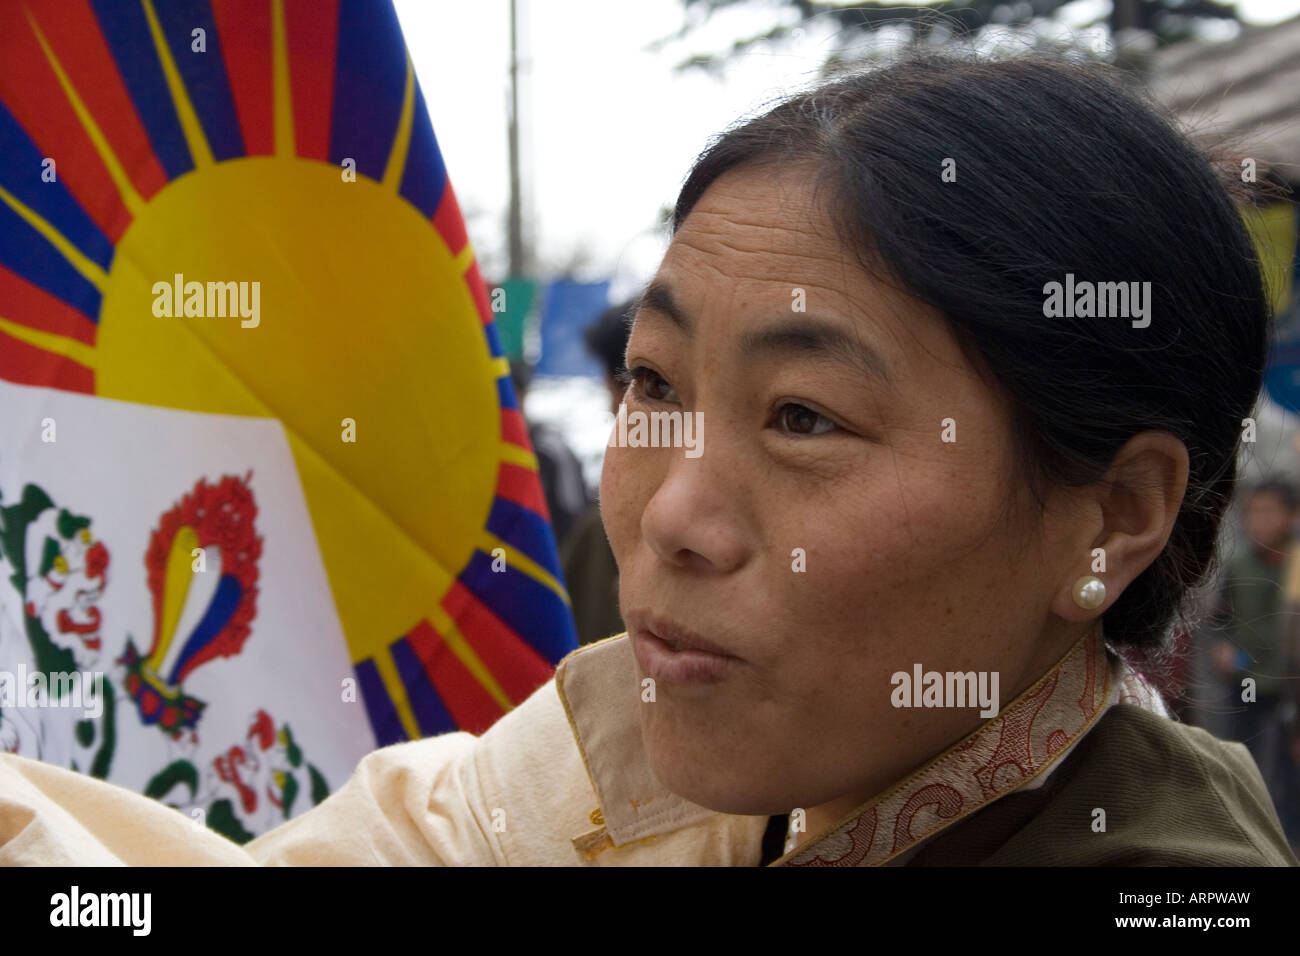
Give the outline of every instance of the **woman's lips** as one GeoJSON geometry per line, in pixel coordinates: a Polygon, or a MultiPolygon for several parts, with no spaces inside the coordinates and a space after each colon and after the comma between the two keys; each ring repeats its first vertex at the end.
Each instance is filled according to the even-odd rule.
{"type": "Polygon", "coordinates": [[[633,647],[635,655],[644,673],[656,681],[671,684],[709,684],[721,681],[743,662],[736,657],[695,648],[678,647],[649,630],[642,628],[633,633],[633,647]]]}

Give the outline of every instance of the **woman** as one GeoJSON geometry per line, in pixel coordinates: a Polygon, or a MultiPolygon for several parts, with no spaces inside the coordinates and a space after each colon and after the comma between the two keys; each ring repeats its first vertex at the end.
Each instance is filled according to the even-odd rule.
{"type": "Polygon", "coordinates": [[[58,769],[10,757],[0,764],[0,861],[600,864],[1294,864],[1257,771],[1245,749],[1172,721],[1141,672],[1156,663],[1186,592],[1204,577],[1235,477],[1240,431],[1260,388],[1269,323],[1258,263],[1233,201],[1209,164],[1142,102],[1093,69],[1030,58],[1001,62],[923,57],[831,82],[724,134],[696,163],[678,199],[672,243],[638,310],[628,348],[627,420],[694,422],[695,448],[651,447],[620,431],[606,458],[601,497],[628,633],[574,652],[551,681],[479,739],[456,733],[376,751],[325,804],[240,849],[155,803],[58,769]]]}

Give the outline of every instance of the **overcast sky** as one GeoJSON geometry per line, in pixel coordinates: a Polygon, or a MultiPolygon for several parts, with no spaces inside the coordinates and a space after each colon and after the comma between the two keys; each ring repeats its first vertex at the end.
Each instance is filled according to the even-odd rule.
{"type": "MultiPolygon", "coordinates": [[[[802,37],[781,49],[751,54],[730,68],[724,81],[697,72],[674,73],[671,66],[693,52],[724,50],[733,39],[767,29],[775,15],[760,1],[719,15],[689,40],[651,54],[646,44],[672,33],[684,22],[680,0],[520,0],[522,68],[526,78],[524,163],[527,204],[536,248],[544,267],[585,261],[580,277],[615,277],[614,296],[632,292],[656,268],[666,240],[655,229],[659,209],[671,204],[691,161],[714,133],[773,98],[812,82],[829,48],[830,34],[811,23],[802,37]]],[[[471,239],[491,281],[504,266],[504,221],[508,192],[505,124],[509,51],[508,0],[394,0],[450,176],[467,216],[471,239]]],[[[1300,0],[1248,0],[1237,5],[1248,22],[1275,22],[1300,12],[1300,0]]],[[[1109,8],[1109,0],[1079,0],[1070,7],[1073,23],[1109,8]]]]}

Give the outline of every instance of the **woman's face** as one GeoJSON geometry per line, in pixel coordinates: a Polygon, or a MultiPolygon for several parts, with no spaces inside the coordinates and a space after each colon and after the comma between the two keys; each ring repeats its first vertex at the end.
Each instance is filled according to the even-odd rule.
{"type": "Polygon", "coordinates": [[[712,809],[735,813],[777,813],[847,800],[845,812],[981,723],[978,709],[895,709],[891,676],[898,671],[998,671],[1002,703],[1048,669],[1073,639],[1047,609],[1063,581],[1088,572],[1075,532],[1008,500],[1009,418],[1003,400],[980,379],[937,312],[869,277],[837,241],[825,208],[814,203],[807,168],[734,170],[714,182],[678,230],[653,283],[664,295],[648,295],[634,322],[626,363],[637,376],[625,399],[628,412],[691,412],[703,418],[697,457],[682,448],[610,447],[601,483],[603,517],[620,572],[620,602],[643,677],[654,679],[653,701],[640,687],[643,739],[654,773],[674,792],[712,809]],[[696,635],[740,660],[686,679],[659,666],[647,630],[668,638],[674,629],[696,635]]]}

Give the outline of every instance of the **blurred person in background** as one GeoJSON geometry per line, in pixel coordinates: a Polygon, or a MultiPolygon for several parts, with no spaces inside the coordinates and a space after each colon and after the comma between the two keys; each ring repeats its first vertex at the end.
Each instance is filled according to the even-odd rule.
{"type": "MultiPolygon", "coordinates": [[[[580,462],[558,430],[547,423],[528,421],[529,438],[538,460],[538,468],[557,545],[563,545],[575,523],[588,507],[589,499],[580,462]]],[[[531,368],[523,361],[511,361],[511,375],[520,409],[524,408],[525,395],[531,378],[531,368]]]]}
{"type": "MultiPolygon", "coordinates": [[[[592,505],[578,521],[561,551],[562,564],[575,618],[580,644],[588,644],[622,632],[625,628],[618,608],[618,568],[607,538],[598,503],[592,505]]],[[[625,392],[624,359],[635,300],[628,300],[612,306],[600,315],[585,331],[587,348],[601,361],[606,373],[605,382],[609,392],[611,413],[616,414],[625,392]]]]}
{"type": "Polygon", "coordinates": [[[1294,719],[1292,647],[1297,604],[1300,600],[1300,566],[1295,559],[1293,529],[1297,506],[1296,489],[1286,480],[1271,478],[1255,486],[1246,498],[1243,521],[1247,541],[1226,561],[1214,615],[1219,635],[1213,649],[1213,662],[1224,695],[1227,737],[1242,741],[1253,754],[1279,808],[1283,807],[1292,762],[1287,739],[1294,719]]]}
{"type": "Polygon", "coordinates": [[[1284,637],[1288,653],[1287,674],[1279,700],[1278,728],[1282,743],[1278,755],[1280,767],[1276,789],[1276,801],[1280,819],[1293,850],[1300,851],[1300,540],[1293,536],[1291,543],[1291,557],[1283,586],[1283,597],[1285,604],[1284,620],[1280,629],[1284,637]]]}

